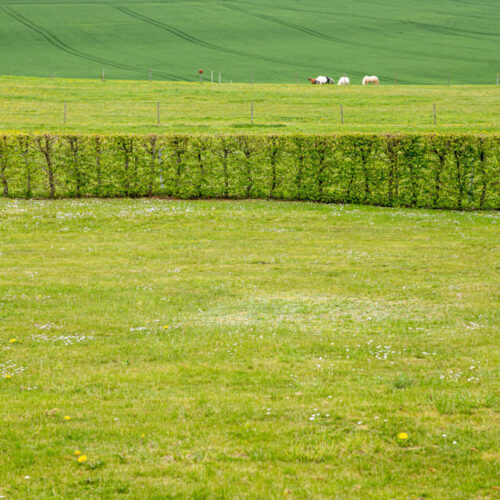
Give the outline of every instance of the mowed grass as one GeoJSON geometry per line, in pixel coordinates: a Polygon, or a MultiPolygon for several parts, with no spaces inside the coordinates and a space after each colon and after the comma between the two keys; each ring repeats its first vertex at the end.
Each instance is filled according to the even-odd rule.
{"type": "Polygon", "coordinates": [[[499,214],[472,213],[257,201],[78,200],[44,201],[0,200],[0,397],[2,429],[0,436],[0,494],[8,498],[327,498],[494,498],[500,487],[499,477],[498,278],[499,214]],[[78,464],[76,450],[87,459],[78,464]]]}
{"type": "Polygon", "coordinates": [[[438,4],[433,0],[373,0],[361,2],[352,0],[274,0],[270,3],[259,0],[169,0],[100,0],[0,0],[0,24],[2,28],[0,50],[0,73],[29,76],[47,76],[51,73],[59,77],[97,78],[104,67],[108,78],[147,80],[150,70],[154,79],[178,81],[197,81],[197,70],[203,69],[207,78],[212,70],[214,77],[248,83],[251,72],[254,82],[294,82],[326,73],[337,79],[345,72],[358,84],[364,74],[377,74],[384,83],[393,82],[395,72],[400,83],[443,84],[449,80],[456,84],[493,84],[499,69],[498,47],[500,40],[498,2],[489,0],[441,0],[438,4]]]}
{"type": "Polygon", "coordinates": [[[167,133],[171,132],[194,133],[291,133],[295,132],[316,133],[341,132],[500,132],[500,92],[497,86],[411,86],[349,87],[301,85],[180,83],[158,82],[78,80],[0,77],[0,130],[68,132],[79,133],[167,133]],[[437,126],[433,120],[433,108],[436,104],[437,126]],[[160,124],[158,125],[157,103],[160,103],[160,124]],[[341,124],[341,104],[343,108],[344,125],[341,124]],[[66,103],[66,123],[64,123],[64,103],[66,103]],[[253,124],[250,118],[253,102],[253,124]]]}

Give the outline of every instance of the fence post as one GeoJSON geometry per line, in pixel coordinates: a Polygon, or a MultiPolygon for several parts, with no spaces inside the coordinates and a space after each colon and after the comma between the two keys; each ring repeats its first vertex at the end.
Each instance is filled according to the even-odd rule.
{"type": "Polygon", "coordinates": [[[64,114],[63,123],[66,124],[67,110],[67,104],[68,103],[64,102],[64,114]]]}
{"type": "Polygon", "coordinates": [[[157,124],[160,125],[160,102],[157,102],[157,124]]]}
{"type": "Polygon", "coordinates": [[[152,70],[149,70],[149,75],[148,73],[149,81],[153,80],[152,79],[152,70]]]}
{"type": "Polygon", "coordinates": [[[254,109],[253,100],[251,103],[251,122],[253,125],[254,113],[254,109]]]}
{"type": "Polygon", "coordinates": [[[437,123],[436,114],[436,106],[434,102],[433,107],[433,113],[434,125],[438,124],[437,123]]]}
{"type": "Polygon", "coordinates": [[[219,84],[222,83],[221,76],[221,72],[219,72],[219,79],[218,80],[219,84]]]}
{"type": "Polygon", "coordinates": [[[104,83],[105,80],[105,68],[103,67],[102,69],[101,78],[104,83]]]}
{"type": "Polygon", "coordinates": [[[213,71],[211,71],[211,81],[212,85],[214,82],[214,78],[213,71]]]}
{"type": "Polygon", "coordinates": [[[340,104],[340,108],[341,122],[342,126],[344,123],[343,109],[343,105],[341,104],[340,104]]]}

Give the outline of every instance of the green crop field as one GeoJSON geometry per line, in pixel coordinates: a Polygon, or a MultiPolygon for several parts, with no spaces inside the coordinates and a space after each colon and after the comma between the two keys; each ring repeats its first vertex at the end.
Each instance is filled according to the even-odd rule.
{"type": "Polygon", "coordinates": [[[287,84],[213,84],[134,81],[107,81],[0,77],[0,130],[37,131],[88,133],[164,133],[169,132],[208,133],[239,132],[266,133],[388,132],[500,132],[500,90],[495,85],[423,86],[343,87],[287,84]],[[157,124],[157,103],[160,103],[160,125],[157,124]],[[437,126],[433,122],[433,108],[436,104],[437,126]],[[341,125],[340,104],[343,105],[344,125],[341,125]],[[254,120],[251,124],[251,106],[253,102],[254,120]],[[66,103],[66,123],[64,123],[64,103],[66,103]]]}
{"type": "Polygon", "coordinates": [[[454,84],[494,83],[499,70],[500,16],[498,1],[420,0],[372,0],[368,1],[340,0],[275,0],[269,3],[258,0],[143,1],[139,0],[0,0],[0,74],[46,76],[94,78],[100,75],[103,67],[108,78],[147,79],[151,69],[153,79],[191,81],[197,79],[197,71],[202,68],[206,79],[213,70],[217,79],[247,82],[252,72],[254,82],[288,82],[305,81],[306,77],[327,73],[336,79],[345,72],[357,84],[365,74],[377,74],[385,84],[393,82],[395,72],[400,83],[427,84],[446,83],[449,77],[454,84]]]}
{"type": "Polygon", "coordinates": [[[22,201],[2,199],[0,203],[0,493],[5,499],[86,498],[313,498],[444,499],[497,498],[499,489],[499,281],[498,276],[499,214],[377,208],[307,203],[137,200],[22,201]]]}

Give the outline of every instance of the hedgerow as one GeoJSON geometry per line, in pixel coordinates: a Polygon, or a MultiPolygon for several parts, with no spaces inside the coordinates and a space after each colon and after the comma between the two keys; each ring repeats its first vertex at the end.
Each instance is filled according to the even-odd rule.
{"type": "Polygon", "coordinates": [[[5,134],[0,136],[0,196],[23,197],[120,197],[169,196],[189,199],[213,197],[228,198],[262,198],[332,202],[350,202],[375,205],[467,209],[500,209],[500,136],[444,134],[424,135],[409,134],[383,135],[237,135],[211,136],[171,135],[136,135],[102,136],[33,134],[5,134]]]}

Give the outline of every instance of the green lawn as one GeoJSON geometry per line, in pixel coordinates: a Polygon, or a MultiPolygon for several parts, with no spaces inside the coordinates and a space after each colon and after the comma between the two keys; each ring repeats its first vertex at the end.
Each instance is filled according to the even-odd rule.
{"type": "Polygon", "coordinates": [[[387,84],[397,78],[401,83],[440,84],[451,82],[457,84],[493,84],[500,69],[498,55],[500,14],[496,0],[407,0],[403,2],[396,0],[274,0],[268,3],[261,0],[67,0],[0,0],[0,74],[48,77],[51,72],[60,77],[97,78],[104,67],[108,78],[147,79],[151,69],[153,79],[195,81],[200,68],[205,71],[205,77],[210,78],[210,71],[218,78],[248,83],[251,72],[255,82],[294,82],[327,73],[336,79],[346,72],[357,84],[365,74],[376,74],[387,84]]]}
{"type": "Polygon", "coordinates": [[[408,86],[352,87],[264,84],[216,84],[122,81],[79,80],[0,77],[0,130],[39,131],[89,133],[166,133],[170,132],[205,133],[249,132],[256,133],[281,133],[304,132],[308,133],[347,132],[500,132],[500,92],[498,86],[408,86]],[[433,108],[436,104],[437,126],[433,122],[433,108]],[[157,106],[160,102],[160,125],[157,124],[157,106]],[[341,124],[340,105],[343,105],[344,125],[341,124]],[[254,122],[251,124],[251,102],[254,109],[254,122]],[[64,103],[66,103],[66,122],[64,125],[64,103]]]}
{"type": "Polygon", "coordinates": [[[0,494],[6,498],[315,498],[493,498],[499,494],[499,277],[498,272],[499,214],[390,209],[306,203],[138,200],[21,201],[0,199],[0,418],[0,494]],[[76,450],[87,459],[78,464],[76,450]]]}

